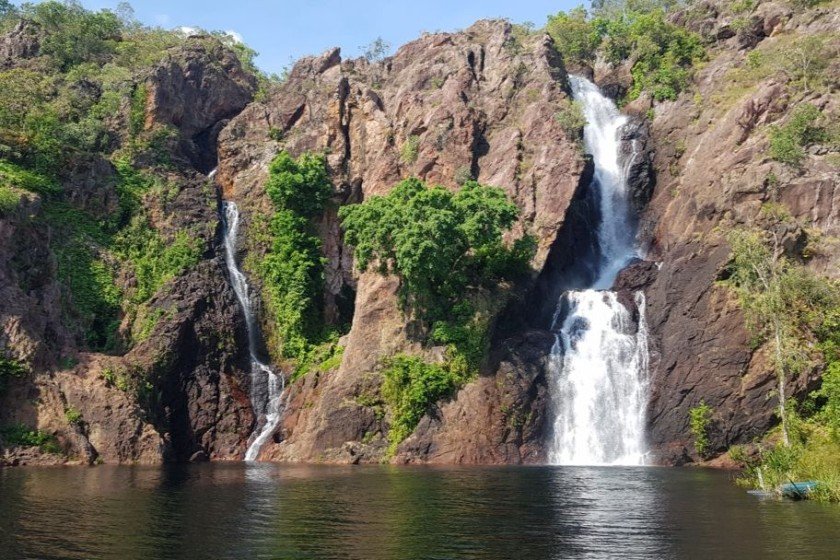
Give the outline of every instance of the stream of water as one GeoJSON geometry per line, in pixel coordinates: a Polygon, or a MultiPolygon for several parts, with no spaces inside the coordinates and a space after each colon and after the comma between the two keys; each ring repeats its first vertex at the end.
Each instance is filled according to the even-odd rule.
{"type": "Polygon", "coordinates": [[[240,218],[237,205],[231,201],[225,201],[223,205],[225,258],[230,277],[230,281],[245,317],[248,336],[251,365],[251,401],[253,409],[259,416],[257,426],[253,434],[245,455],[245,461],[256,461],[262,447],[273,435],[281,419],[283,406],[281,397],[284,389],[284,378],[273,371],[271,367],[262,361],[258,355],[260,331],[253,310],[248,283],[236,260],[236,247],[240,218]]]}
{"type": "Polygon", "coordinates": [[[574,99],[581,104],[587,123],[584,129],[584,142],[587,152],[592,155],[595,170],[590,188],[595,190],[599,213],[596,236],[599,250],[593,268],[598,273],[588,289],[563,293],[558,303],[553,327],[556,337],[550,360],[553,425],[547,451],[550,463],[568,465],[639,465],[645,462],[645,426],[648,356],[643,293],[635,294],[636,319],[611,289],[617,275],[637,254],[635,243],[636,226],[627,185],[627,169],[631,161],[621,161],[619,131],[628,122],[610,99],[603,95],[593,83],[581,77],[570,76],[574,99]]]}

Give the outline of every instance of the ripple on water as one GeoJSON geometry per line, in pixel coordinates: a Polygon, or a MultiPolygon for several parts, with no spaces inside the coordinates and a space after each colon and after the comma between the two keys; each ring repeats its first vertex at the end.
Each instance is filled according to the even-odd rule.
{"type": "Polygon", "coordinates": [[[609,558],[645,559],[662,558],[832,558],[840,535],[840,508],[803,503],[758,502],[731,484],[727,473],[657,468],[522,467],[467,468],[315,467],[215,464],[165,468],[117,467],[0,470],[0,558],[76,559],[91,558],[139,559],[310,558],[410,559],[609,558]]]}

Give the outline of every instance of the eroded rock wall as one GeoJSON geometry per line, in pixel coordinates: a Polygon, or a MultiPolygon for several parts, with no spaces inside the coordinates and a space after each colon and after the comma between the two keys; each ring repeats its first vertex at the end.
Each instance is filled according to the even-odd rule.
{"type": "MultiPolygon", "coordinates": [[[[574,138],[568,138],[553,116],[569,93],[563,62],[547,36],[517,36],[509,23],[485,20],[460,33],[428,35],[404,46],[383,62],[343,61],[336,50],[297,64],[284,85],[265,102],[254,103],[224,129],[220,137],[219,179],[226,196],[238,201],[247,220],[270,209],[264,190],[268,163],[281,148],[296,155],[306,151],[326,151],[338,202],[356,201],[386,193],[400,180],[411,175],[455,189],[457,178],[469,177],[503,188],[521,209],[521,218],[511,235],[534,234],[539,245],[533,265],[538,273],[544,266],[584,173],[585,160],[574,138]]],[[[381,459],[385,429],[381,415],[364,403],[366,394],[378,394],[382,360],[401,351],[421,352],[397,305],[397,279],[353,272],[351,256],[342,244],[336,221],[328,217],[321,226],[329,261],[326,272],[328,289],[335,297],[344,285],[356,290],[355,313],[339,370],[307,377],[291,386],[290,407],[278,443],[264,447],[263,459],[357,461],[381,459]]],[[[452,462],[518,462],[538,458],[537,432],[542,424],[543,393],[534,381],[540,375],[539,358],[523,373],[509,363],[525,359],[508,354],[422,424],[416,437],[406,441],[398,459],[452,462]],[[540,411],[531,415],[527,409],[532,406],[540,411]]],[[[511,344],[533,354],[532,346],[545,345],[527,338],[511,344]]]]}

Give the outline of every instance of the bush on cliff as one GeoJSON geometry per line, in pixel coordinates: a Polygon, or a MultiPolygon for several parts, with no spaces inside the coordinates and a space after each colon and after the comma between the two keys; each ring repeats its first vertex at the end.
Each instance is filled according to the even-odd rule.
{"type": "Polygon", "coordinates": [[[354,247],[356,266],[362,270],[371,269],[400,278],[399,296],[403,310],[424,329],[427,342],[448,346],[444,363],[428,364],[418,357],[399,356],[386,363],[382,393],[391,413],[390,443],[392,453],[398,444],[413,431],[420,419],[434,403],[459,387],[474,374],[486,353],[490,322],[505,300],[498,287],[527,273],[533,252],[533,240],[528,236],[510,245],[503,243],[502,236],[515,222],[519,211],[501,189],[485,186],[470,180],[455,192],[439,187],[429,187],[417,178],[401,181],[388,195],[369,198],[362,204],[343,207],[339,212],[347,243],[354,247]]]}
{"type": "Polygon", "coordinates": [[[762,443],[757,460],[744,461],[747,466],[746,483],[757,486],[764,484],[771,486],[811,477],[824,483],[812,498],[830,501],[840,500],[840,440],[837,436],[840,406],[840,289],[837,282],[815,274],[797,260],[802,256],[787,254],[783,241],[786,233],[798,227],[779,205],[765,205],[758,226],[733,230],[728,237],[733,254],[726,283],[733,288],[745,313],[747,325],[758,343],[766,345],[772,367],[778,381],[775,395],[779,402],[778,416],[781,423],[777,434],[772,434],[762,443]],[[787,396],[787,382],[814,368],[823,369],[822,388],[801,404],[787,396]]]}
{"type": "Polygon", "coordinates": [[[342,207],[339,212],[347,243],[354,247],[356,266],[362,270],[373,268],[381,273],[397,275],[400,280],[400,298],[403,309],[427,326],[433,327],[432,334],[443,339],[465,341],[471,336],[457,328],[467,326],[475,311],[473,302],[468,296],[517,278],[527,272],[534,242],[528,236],[507,247],[501,237],[515,222],[519,211],[501,189],[467,181],[456,193],[440,187],[429,187],[417,178],[401,181],[388,195],[372,197],[362,204],[342,207]]]}
{"type": "Polygon", "coordinates": [[[581,7],[549,17],[546,30],[552,37],[560,52],[570,61],[577,64],[593,64],[597,54],[602,53],[609,63],[619,64],[626,60],[633,61],[631,72],[633,83],[628,95],[629,100],[636,98],[645,90],[656,100],[672,100],[688,86],[693,66],[704,58],[705,52],[698,35],[667,21],[667,12],[677,4],[658,0],[619,0],[593,3],[591,16],[581,7]]]}
{"type": "Polygon", "coordinates": [[[792,166],[799,166],[805,157],[805,148],[811,144],[822,140],[826,138],[825,130],[817,124],[821,116],[819,109],[811,104],[806,103],[796,107],[788,120],[784,125],[770,127],[770,154],[773,159],[792,166]]]}
{"type": "Polygon", "coordinates": [[[322,214],[333,191],[323,155],[305,154],[294,160],[287,152],[280,152],[270,164],[266,191],[276,210],[269,223],[270,247],[264,258],[257,266],[257,272],[262,279],[267,306],[273,321],[280,356],[306,361],[306,355],[317,343],[328,337],[323,324],[322,303],[324,260],[321,251],[321,245],[313,221],[322,214]]]}
{"type": "Polygon", "coordinates": [[[382,396],[391,413],[390,424],[388,435],[390,456],[394,453],[398,444],[411,434],[423,416],[437,401],[453,392],[470,378],[466,369],[455,367],[450,363],[438,364],[426,363],[419,357],[400,354],[390,359],[386,364],[383,374],[382,396]]]}
{"type": "Polygon", "coordinates": [[[578,64],[591,62],[595,59],[596,51],[602,40],[602,35],[598,27],[589,20],[586,10],[582,5],[565,12],[561,12],[548,18],[545,30],[553,39],[557,48],[563,55],[566,62],[578,64]]]}

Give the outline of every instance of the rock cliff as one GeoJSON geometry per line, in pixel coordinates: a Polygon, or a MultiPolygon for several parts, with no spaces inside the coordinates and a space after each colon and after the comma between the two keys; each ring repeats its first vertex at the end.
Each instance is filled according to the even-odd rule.
{"type": "MultiPolygon", "coordinates": [[[[168,244],[184,231],[198,246],[198,260],[164,282],[144,304],[118,316],[120,345],[98,350],[67,315],[68,293],[61,283],[55,249],[66,231],[47,219],[50,197],[29,192],[0,216],[0,354],[25,365],[28,373],[8,380],[0,396],[0,425],[23,423],[55,437],[63,456],[6,445],[0,463],[67,462],[147,463],[242,459],[256,422],[249,398],[250,378],[244,319],[228,282],[221,250],[220,199],[236,200],[242,216],[240,256],[247,273],[269,248],[260,227],[273,210],[265,189],[269,164],[279,151],[324,153],[334,190],[329,207],[316,222],[325,257],[324,317],[329,324],[349,324],[340,365],[304,375],[287,384],[283,422],[259,458],[274,461],[441,463],[537,463],[544,460],[549,417],[546,362],[555,337],[548,331],[560,291],[581,286],[592,272],[579,264],[591,250],[595,201],[587,188],[593,169],[578,140],[555,116],[571,97],[563,56],[549,37],[502,21],[482,21],[461,32],[426,34],[383,60],[343,59],[338,49],[298,61],[285,79],[254,100],[258,82],[228,47],[206,35],[187,38],[131,80],[140,108],[142,134],[159,134],[170,160],[165,166],[140,158],[142,168],[170,187],[145,194],[142,200],[151,228],[168,244]],[[384,360],[402,352],[440,361],[444,348],[423,348],[399,307],[397,279],[354,269],[352,249],[344,244],[336,208],[387,193],[401,179],[412,176],[452,189],[469,179],[502,188],[522,211],[509,239],[531,235],[538,241],[530,278],[508,292],[492,322],[492,346],[478,377],[432,408],[391,458],[387,454],[389,417],[380,395],[384,360]],[[205,175],[218,164],[214,182],[205,175]]],[[[760,436],[775,424],[774,379],[765,348],[753,345],[736,300],[720,282],[730,255],[723,231],[755,220],[765,202],[778,202],[808,228],[791,230],[785,241],[798,257],[809,242],[808,266],[824,274],[839,276],[840,201],[837,146],[825,141],[810,146],[800,167],[785,165],[769,157],[769,134],[798,104],[809,103],[836,121],[840,16],[835,3],[797,11],[778,1],[761,2],[736,15],[727,2],[704,1],[670,15],[673,22],[702,35],[708,58],[695,72],[689,89],[670,101],[654,101],[645,93],[621,109],[632,117],[620,134],[646,259],[624,269],[614,286],[629,307],[630,291],[645,290],[651,347],[649,439],[654,461],[672,465],[697,460],[689,428],[689,410],[703,401],[714,409],[710,447],[717,452],[760,436]],[[809,88],[769,63],[811,36],[821,37],[826,67],[821,88],[809,88]]],[[[66,204],[100,222],[120,211],[120,170],[112,160],[89,153],[60,172],[66,204]]],[[[38,65],[40,30],[24,22],[0,38],[0,69],[38,65]]],[[[601,59],[577,68],[618,99],[633,86],[629,62],[612,65],[601,59]]],[[[124,102],[110,124],[114,148],[130,145],[133,107],[124,102]]],[[[794,395],[813,390],[820,372],[814,368],[791,382],[794,395]]],[[[125,294],[137,289],[138,278],[124,273],[114,281],[125,294]]],[[[271,319],[257,306],[266,334],[272,335],[271,319]]],[[[289,363],[273,355],[276,368],[290,375],[289,363]]],[[[262,289],[254,273],[255,297],[262,289]]]]}
{"type": "MultiPolygon", "coordinates": [[[[406,45],[385,61],[341,60],[338,50],[297,63],[286,82],[264,102],[251,104],[222,131],[219,141],[219,180],[224,192],[251,215],[266,211],[268,204],[263,188],[270,159],[282,148],[296,154],[316,150],[326,152],[338,202],[355,201],[385,193],[404,177],[413,176],[454,189],[463,177],[502,187],[523,211],[513,235],[531,234],[536,237],[535,275],[546,265],[587,166],[575,138],[569,138],[554,117],[561,102],[569,97],[567,79],[561,58],[548,37],[518,33],[508,22],[486,21],[457,34],[431,34],[406,45]]],[[[355,309],[340,368],[294,383],[280,444],[264,447],[264,459],[353,461],[381,459],[386,427],[374,407],[364,405],[365,395],[378,395],[379,374],[384,359],[399,352],[419,349],[396,302],[397,280],[371,273],[355,274],[333,214],[328,213],[320,224],[327,255],[328,307],[345,291],[355,292],[355,309]]],[[[532,355],[536,363],[523,372],[506,361],[491,366],[477,382],[469,385],[420,428],[421,432],[402,446],[399,459],[450,462],[516,462],[539,459],[539,437],[544,415],[544,391],[539,389],[540,359],[532,355]]],[[[526,337],[509,347],[519,349],[496,359],[523,362],[516,352],[534,353],[532,346],[545,347],[545,338],[526,337]]]]}

